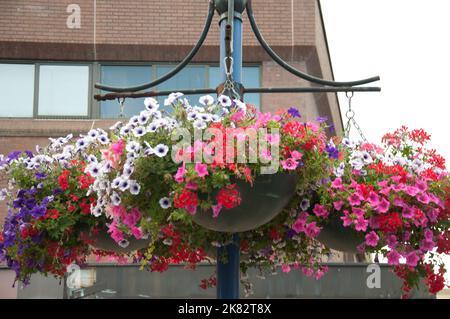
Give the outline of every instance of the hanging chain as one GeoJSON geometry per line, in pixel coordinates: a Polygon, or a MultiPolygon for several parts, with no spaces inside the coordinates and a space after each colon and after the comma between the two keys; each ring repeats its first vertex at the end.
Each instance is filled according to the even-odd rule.
{"type": "Polygon", "coordinates": [[[233,58],[230,56],[228,56],[224,58],[225,70],[226,76],[226,80],[224,84],[223,89],[221,94],[223,94],[227,91],[231,93],[232,94],[231,98],[238,98],[241,96],[237,93],[232,76],[233,72],[233,58]]]}
{"type": "Polygon", "coordinates": [[[346,92],[346,96],[348,100],[348,109],[345,115],[347,119],[346,126],[345,124],[344,131],[344,136],[348,138],[350,137],[350,131],[352,126],[356,129],[361,138],[364,142],[368,142],[361,128],[355,119],[355,113],[353,109],[352,108],[352,99],[354,95],[354,94],[353,90],[352,92],[346,92]]]}
{"type": "Polygon", "coordinates": [[[119,118],[124,118],[124,105],[125,99],[124,97],[120,97],[118,98],[117,98],[119,105],[120,109],[119,118]]]}

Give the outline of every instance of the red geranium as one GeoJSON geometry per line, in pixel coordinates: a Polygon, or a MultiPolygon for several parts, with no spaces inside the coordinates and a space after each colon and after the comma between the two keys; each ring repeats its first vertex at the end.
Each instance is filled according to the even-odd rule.
{"type": "Polygon", "coordinates": [[[239,205],[241,201],[240,193],[239,192],[236,188],[236,184],[231,184],[221,189],[218,193],[216,197],[217,200],[220,205],[227,209],[231,209],[239,205]]]}

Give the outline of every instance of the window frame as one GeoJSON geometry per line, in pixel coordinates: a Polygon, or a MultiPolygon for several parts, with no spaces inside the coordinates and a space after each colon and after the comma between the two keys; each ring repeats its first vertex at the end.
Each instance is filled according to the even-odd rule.
{"type": "MultiPolygon", "coordinates": [[[[90,120],[102,120],[101,115],[101,102],[94,99],[94,94],[100,94],[101,90],[93,87],[95,83],[101,82],[101,66],[150,66],[152,69],[152,81],[157,79],[158,66],[176,66],[179,62],[163,61],[107,61],[72,61],[66,60],[62,61],[50,60],[46,61],[34,60],[24,60],[0,59],[0,64],[9,64],[34,65],[33,101],[32,112],[32,117],[0,117],[0,120],[9,119],[38,119],[42,120],[46,119],[75,120],[73,119],[90,120]],[[88,111],[86,116],[52,115],[39,115],[39,103],[40,67],[44,65],[75,66],[88,66],[88,94],[87,99],[88,111]]],[[[214,62],[197,62],[188,64],[191,66],[200,67],[204,67],[205,84],[209,84],[210,67],[217,67],[221,64],[214,62]]],[[[263,67],[262,63],[254,62],[244,63],[242,67],[254,67],[258,68],[259,78],[259,87],[263,82],[263,67]]],[[[119,118],[104,118],[106,120],[121,119],[119,118]]],[[[260,94],[260,104],[262,104],[262,94],[260,94]]],[[[158,86],[151,89],[158,90],[158,86]]]]}

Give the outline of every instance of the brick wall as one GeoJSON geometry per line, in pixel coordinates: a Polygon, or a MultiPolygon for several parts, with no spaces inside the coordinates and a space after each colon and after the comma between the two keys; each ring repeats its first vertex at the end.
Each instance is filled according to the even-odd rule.
{"type": "MultiPolygon", "coordinates": [[[[95,43],[130,44],[191,44],[195,42],[202,27],[207,13],[208,0],[172,0],[168,1],[152,0],[1,0],[0,4],[0,41],[32,42],[83,43],[95,43]],[[78,4],[81,10],[81,29],[68,29],[65,21],[69,15],[66,11],[69,4],[78,4]]],[[[315,0],[253,0],[253,7],[257,21],[265,37],[274,45],[292,45],[294,34],[294,42],[298,45],[313,45],[315,41],[315,0]]],[[[216,14],[211,32],[207,40],[206,45],[218,45],[217,15],[216,14]]],[[[244,41],[250,45],[256,45],[256,39],[252,35],[244,13],[245,28],[244,41]]]]}

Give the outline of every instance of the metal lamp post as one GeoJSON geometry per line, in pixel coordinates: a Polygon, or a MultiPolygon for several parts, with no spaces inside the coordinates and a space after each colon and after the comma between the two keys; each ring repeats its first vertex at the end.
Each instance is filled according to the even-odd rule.
{"type": "MultiPolygon", "coordinates": [[[[227,79],[233,82],[241,83],[242,67],[242,20],[241,15],[245,8],[247,0],[215,0],[216,9],[220,15],[220,71],[222,82],[226,83],[227,79]]],[[[240,255],[239,234],[233,234],[233,239],[231,243],[224,247],[217,248],[217,298],[222,299],[239,299],[240,263],[240,255]]],[[[231,93],[229,91],[223,94],[231,93]]]]}

